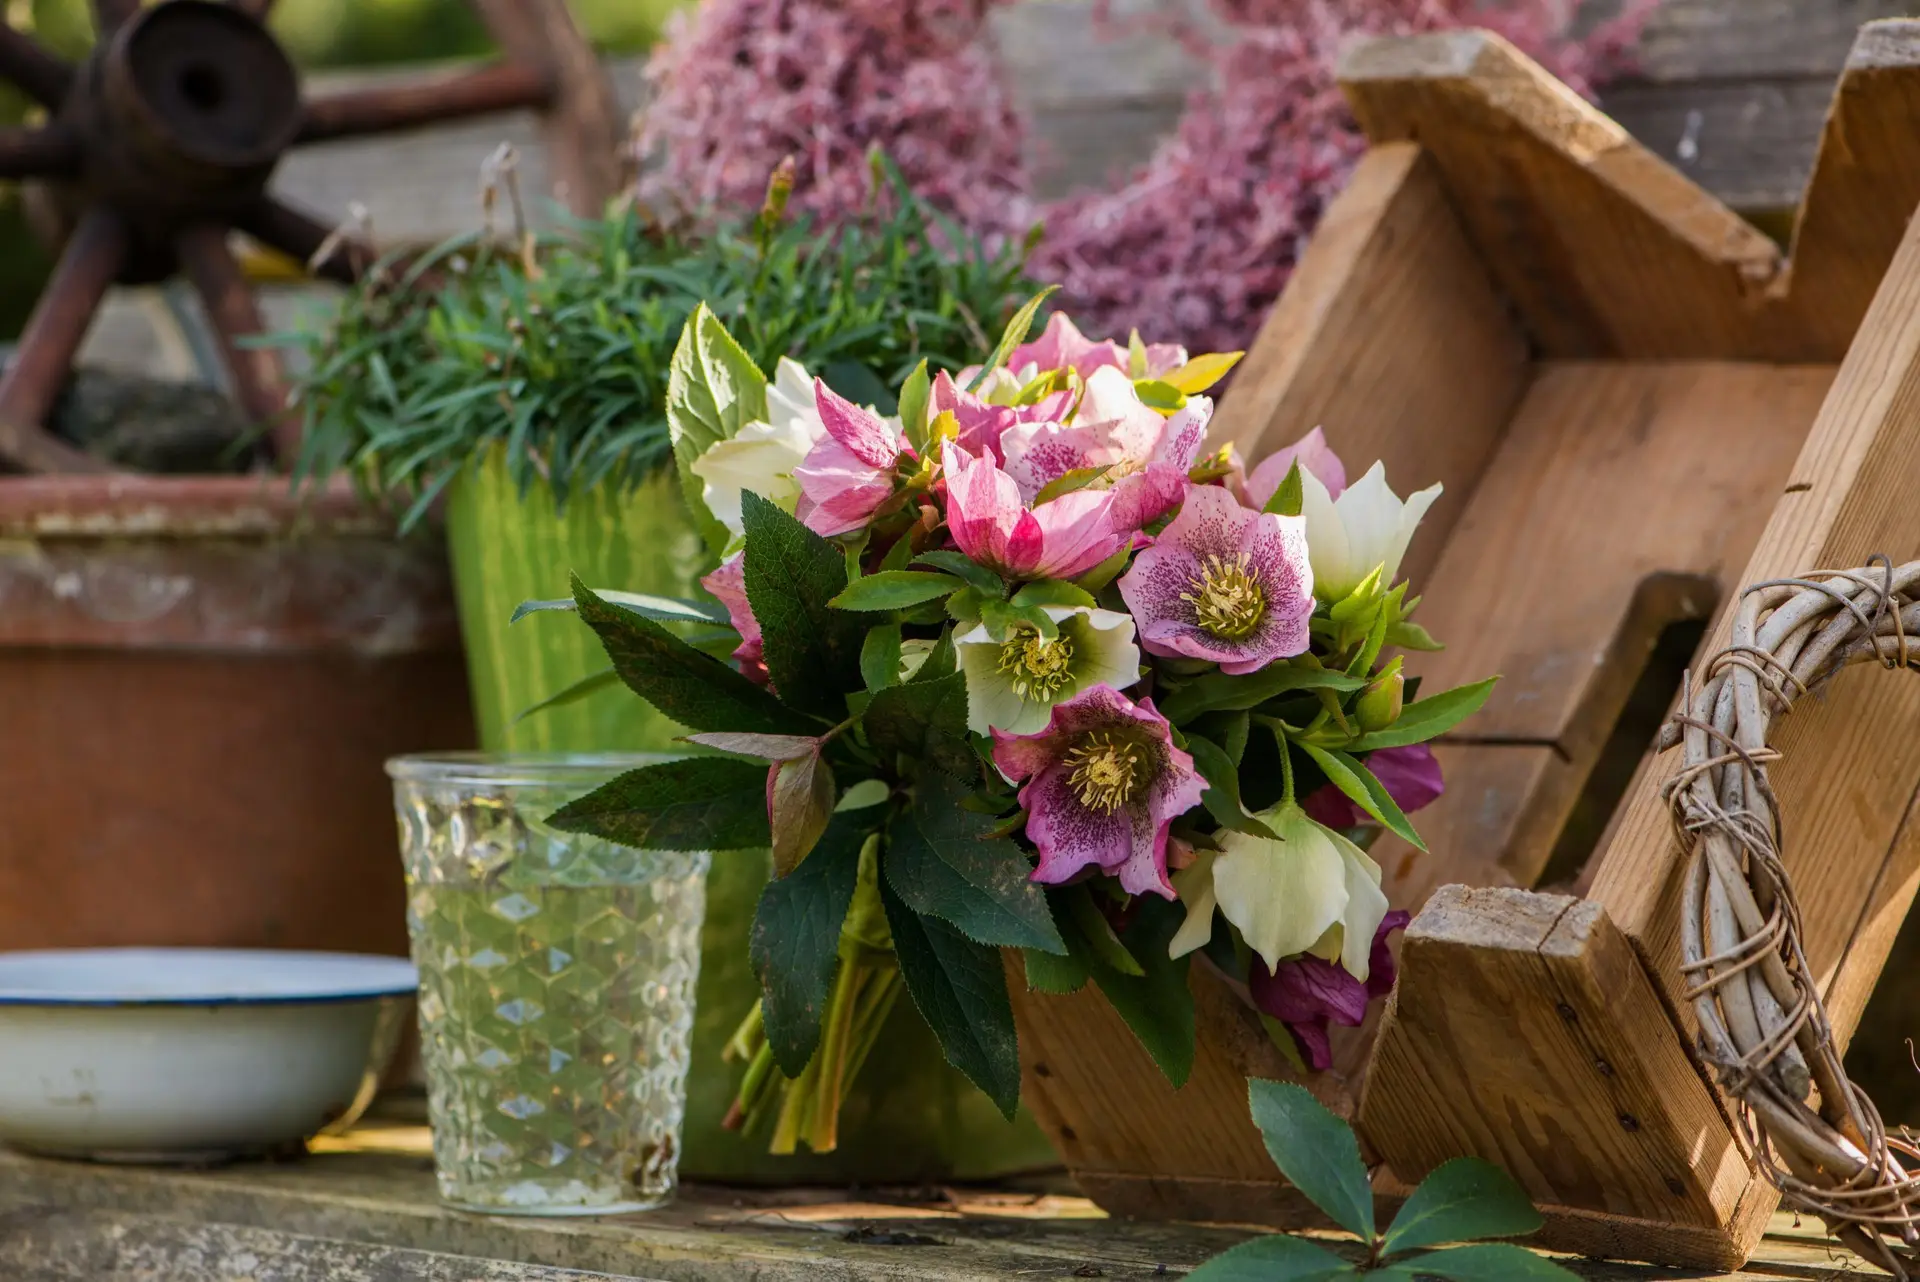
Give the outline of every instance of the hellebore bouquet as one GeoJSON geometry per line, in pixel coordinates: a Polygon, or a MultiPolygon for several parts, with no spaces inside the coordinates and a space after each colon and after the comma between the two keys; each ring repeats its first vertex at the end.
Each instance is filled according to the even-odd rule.
{"type": "Polygon", "coordinates": [[[1198,955],[1242,988],[1297,1064],[1325,1067],[1330,1022],[1354,1025],[1392,982],[1387,937],[1407,916],[1390,910],[1364,842],[1383,828],[1419,845],[1406,814],[1440,795],[1441,777],[1426,744],[1478,708],[1491,681],[1419,698],[1395,651],[1433,647],[1396,572],[1437,485],[1401,501],[1376,463],[1353,485],[1319,431],[1247,468],[1231,446],[1209,445],[1210,388],[1239,358],[1155,344],[1089,341],[1060,313],[1027,341],[1044,294],[1018,312],[984,365],[953,374],[916,369],[900,390],[895,419],[851,403],[785,359],[770,382],[704,308],[689,320],[673,360],[668,411],[686,495],[731,536],[706,581],[716,606],[575,587],[571,607],[601,636],[617,675],[712,753],[632,771],[558,812],[554,825],[645,848],[773,851],[776,875],[761,900],[749,947],[764,994],[729,1048],[748,1062],[732,1122],[770,1129],[774,1151],[833,1148],[838,1107],[903,985],[950,1060],[1011,1116],[1020,1095],[1016,1035],[1001,949],[1021,949],[1028,985],[1061,993],[1095,981],[1176,1085],[1191,1069],[1195,1031],[1186,971],[1198,955]]]}

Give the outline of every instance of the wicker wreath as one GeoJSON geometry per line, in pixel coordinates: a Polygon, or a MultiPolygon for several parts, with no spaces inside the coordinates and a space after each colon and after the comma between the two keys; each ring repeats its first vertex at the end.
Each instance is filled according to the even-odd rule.
{"type": "Polygon", "coordinates": [[[1780,754],[1767,743],[1773,720],[1850,664],[1876,659],[1889,668],[1920,667],[1920,560],[1900,566],[1876,556],[1864,568],[1754,584],[1743,594],[1729,645],[1706,665],[1702,681],[1688,675],[1679,709],[1663,730],[1662,747],[1683,746],[1684,765],[1665,787],[1678,838],[1689,859],[1682,911],[1683,970],[1699,1025],[1702,1051],[1727,1091],[1741,1101],[1748,1143],[1788,1206],[1817,1215],[1854,1252],[1904,1281],[1920,1269],[1920,1176],[1920,1141],[1907,1132],[1889,1136],[1874,1104],[1845,1075],[1818,988],[1804,956],[1800,913],[1783,862],[1779,808],[1766,769],[1780,754]]]}

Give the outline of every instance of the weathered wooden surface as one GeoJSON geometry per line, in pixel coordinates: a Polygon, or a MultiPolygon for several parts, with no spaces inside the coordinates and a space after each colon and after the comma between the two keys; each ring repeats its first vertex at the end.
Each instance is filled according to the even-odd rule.
{"type": "MultiPolygon", "coordinates": [[[[690,1188],[671,1208],[645,1215],[576,1220],[483,1217],[445,1210],[435,1200],[425,1128],[376,1122],[302,1162],[191,1172],[102,1167],[0,1154],[0,1275],[14,1282],[627,1282],[858,1282],[1136,1279],[1176,1276],[1248,1235],[1243,1230],[1111,1220],[1079,1197],[1030,1191],[922,1190],[915,1193],[804,1189],[775,1193],[690,1188]]],[[[1783,1216],[1754,1263],[1718,1282],[1834,1278],[1865,1271],[1783,1216]]],[[[1649,1282],[1672,1271],[1568,1259],[1577,1274],[1594,1282],[1649,1282]]],[[[1352,1243],[1322,1234],[1333,1248],[1352,1255],[1352,1243]]]]}

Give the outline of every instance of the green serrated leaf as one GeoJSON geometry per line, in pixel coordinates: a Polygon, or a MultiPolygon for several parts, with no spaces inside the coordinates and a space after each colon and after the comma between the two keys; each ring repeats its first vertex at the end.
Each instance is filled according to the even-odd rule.
{"type": "Polygon", "coordinates": [[[939,917],[975,941],[992,946],[1029,948],[1065,956],[1067,949],[1055,927],[1045,894],[1031,877],[1029,858],[1012,840],[987,836],[998,820],[961,808],[964,787],[946,776],[933,773],[918,783],[914,804],[896,814],[889,826],[883,869],[894,892],[917,913],[939,917]]]}
{"type": "Polygon", "coordinates": [[[1405,704],[1402,713],[1392,726],[1360,736],[1346,745],[1347,752],[1358,753],[1389,747],[1405,746],[1430,740],[1450,730],[1478,710],[1485,702],[1499,678],[1495,677],[1405,704]]]}
{"type": "Polygon", "coordinates": [[[902,637],[900,625],[896,623],[881,624],[869,631],[863,643],[860,662],[863,681],[867,690],[876,692],[888,686],[899,684],[902,649],[902,637]]]}
{"type": "Polygon", "coordinates": [[[1030,628],[1043,639],[1051,640],[1058,635],[1058,626],[1041,606],[1017,604],[1011,601],[982,600],[980,604],[980,620],[987,628],[989,635],[996,641],[1006,641],[1017,629],[1030,628]]]}
{"type": "Polygon", "coordinates": [[[1070,583],[1059,581],[1039,581],[1026,584],[1010,599],[1015,607],[1042,607],[1046,606],[1093,609],[1097,604],[1093,596],[1085,590],[1070,583]]]}
{"type": "Polygon", "coordinates": [[[913,1002],[940,1043],[947,1060],[981,1089],[1010,1121],[1018,1108],[1021,1076],[1013,1014],[999,950],[972,941],[938,919],[920,915],[905,905],[883,878],[881,894],[902,977],[913,1002]]]}
{"type": "Polygon", "coordinates": [[[695,757],[647,766],[621,775],[561,808],[547,822],[560,831],[588,833],[633,848],[685,851],[761,850],[771,845],[765,800],[766,766],[735,758],[695,757]]]}
{"type": "Polygon", "coordinates": [[[942,599],[966,587],[966,581],[954,575],[921,571],[904,570],[880,572],[854,580],[828,603],[839,610],[882,611],[907,608],[924,602],[942,599]]]}
{"type": "Polygon", "coordinates": [[[1403,1203],[1384,1236],[1383,1253],[1389,1255],[1444,1243],[1522,1236],[1537,1231],[1544,1221],[1522,1188],[1502,1169],[1481,1159],[1465,1157],[1449,1161],[1436,1168],[1403,1203]]]}
{"type": "Polygon", "coordinates": [[[1423,852],[1427,849],[1408,818],[1377,778],[1361,761],[1344,752],[1326,750],[1306,742],[1297,742],[1297,746],[1306,752],[1338,790],[1384,826],[1423,852]]]}
{"type": "Polygon", "coordinates": [[[1022,953],[1029,990],[1058,995],[1064,995],[1079,991],[1089,981],[1090,973],[1084,962],[1073,956],[1059,956],[1033,949],[1025,949],[1022,953]]]}
{"type": "Polygon", "coordinates": [[[1243,677],[1213,672],[1195,678],[1155,704],[1169,720],[1182,724],[1205,712],[1221,710],[1235,711],[1254,708],[1272,698],[1294,691],[1325,688],[1336,692],[1362,689],[1367,681],[1340,672],[1285,663],[1275,663],[1243,677]]]}
{"type": "Polygon", "coordinates": [[[1324,1247],[1307,1239],[1276,1234],[1244,1242],[1203,1263],[1185,1275],[1190,1282],[1328,1282],[1332,1279],[1358,1277],[1358,1269],[1324,1247]]]}
{"type": "Polygon", "coordinates": [[[1009,354],[1026,340],[1038,311],[1047,299],[1059,289],[1059,285],[1048,285],[1016,311],[1008,323],[999,341],[980,370],[968,384],[966,391],[976,391],[989,373],[1005,364],[1009,354]]]}
{"type": "Polygon", "coordinates": [[[1068,944],[1074,956],[1086,966],[1109,1003],[1118,1012],[1172,1086],[1182,1087],[1191,1073],[1195,1052],[1196,1025],[1192,994],[1188,980],[1191,957],[1169,958],[1168,949],[1184,918],[1184,908],[1155,896],[1142,896],[1123,938],[1123,950],[1141,972],[1137,975],[1123,974],[1082,949],[1083,932],[1075,930],[1068,944]]]}
{"type": "Polygon", "coordinates": [[[1083,883],[1057,889],[1050,898],[1050,902],[1063,911],[1071,927],[1071,933],[1062,926],[1063,937],[1074,939],[1076,953],[1084,954],[1089,961],[1123,976],[1143,977],[1145,972],[1139,961],[1127,949],[1093,899],[1090,888],[1083,883]]]}
{"type": "Polygon", "coordinates": [[[833,979],[842,926],[853,896],[861,847],[882,816],[877,809],[837,813],[811,855],[791,875],[771,881],[762,893],[749,937],[749,954],[762,988],[765,1031],[781,1071],[790,1077],[799,1077],[819,1040],[821,1021],[833,979]]]}
{"type": "Polygon", "coordinates": [[[1296,460],[1263,509],[1265,513],[1291,517],[1301,515],[1304,502],[1304,486],[1299,462],[1296,460]]]}
{"type": "Polygon", "coordinates": [[[859,661],[867,630],[881,620],[829,604],[847,586],[842,551],[774,504],[748,491],[742,494],[746,545],[744,581],[749,602],[762,631],[764,657],[772,682],[791,706],[836,721],[841,718],[845,694],[863,689],[859,661]]]}
{"type": "Polygon", "coordinates": [[[1371,1184],[1352,1129],[1299,1085],[1255,1079],[1248,1083],[1252,1115],[1269,1153],[1287,1180],[1341,1227],[1370,1243],[1375,1239],[1371,1184]]]}
{"type": "Polygon", "coordinates": [[[722,552],[731,535],[704,505],[702,479],[692,471],[692,463],[716,442],[733,438],[745,423],[767,418],[766,377],[703,301],[688,318],[669,364],[666,413],[675,463],[691,515],[713,552],[722,552]]]}
{"type": "Polygon", "coordinates": [[[744,731],[802,735],[817,732],[818,726],[724,662],[687,644],[659,623],[621,607],[610,605],[575,579],[576,606],[583,620],[595,630],[622,681],[666,716],[693,729],[704,731],[744,731]]]}
{"type": "Polygon", "coordinates": [[[964,779],[977,775],[977,759],[967,733],[967,696],[964,674],[950,672],[948,676],[925,680],[918,673],[913,681],[876,691],[862,719],[870,742],[878,752],[902,754],[964,779]]]}
{"type": "Polygon", "coordinates": [[[1004,595],[1004,584],[997,574],[973,561],[962,553],[952,550],[935,550],[922,553],[913,560],[917,564],[927,564],[965,579],[969,584],[989,596],[996,597],[1004,595]]]}
{"type": "Polygon", "coordinates": [[[1578,1275],[1549,1259],[1512,1244],[1481,1244],[1425,1253],[1404,1263],[1416,1275],[1446,1279],[1450,1282],[1578,1282],[1578,1275]]]}

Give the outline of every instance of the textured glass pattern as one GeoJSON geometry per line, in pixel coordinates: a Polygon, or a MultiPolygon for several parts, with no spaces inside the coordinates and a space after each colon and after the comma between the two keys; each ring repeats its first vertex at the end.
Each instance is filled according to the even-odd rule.
{"type": "Polygon", "coordinates": [[[676,1186],[708,855],[630,850],[595,838],[557,832],[542,822],[553,810],[642,760],[451,757],[402,759],[391,764],[406,872],[412,952],[421,977],[419,1008],[440,1196],[463,1209],[531,1214],[593,1214],[645,1209],[667,1202],[676,1186]]]}

